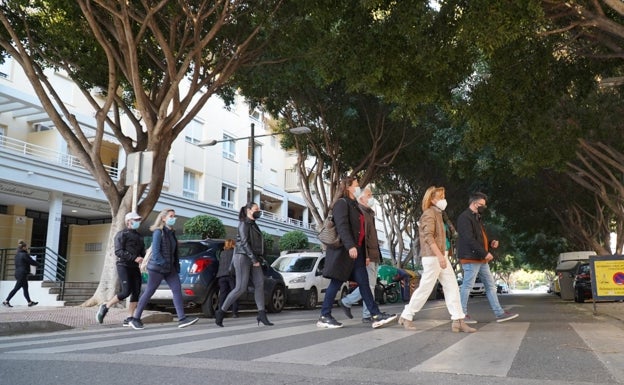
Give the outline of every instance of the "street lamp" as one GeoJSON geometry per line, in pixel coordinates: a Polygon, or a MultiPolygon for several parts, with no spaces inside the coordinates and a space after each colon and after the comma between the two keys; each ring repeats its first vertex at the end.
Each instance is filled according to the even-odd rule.
{"type": "MultiPolygon", "coordinates": [[[[278,132],[255,136],[255,124],[251,122],[251,135],[248,137],[233,138],[220,140],[209,140],[203,141],[198,144],[199,147],[213,146],[218,143],[229,142],[247,139],[251,140],[251,151],[250,158],[251,168],[250,175],[251,201],[254,201],[255,179],[255,139],[260,137],[275,136],[283,133],[278,132]]],[[[310,133],[311,129],[304,126],[287,129],[292,135],[300,135],[310,133]]]]}

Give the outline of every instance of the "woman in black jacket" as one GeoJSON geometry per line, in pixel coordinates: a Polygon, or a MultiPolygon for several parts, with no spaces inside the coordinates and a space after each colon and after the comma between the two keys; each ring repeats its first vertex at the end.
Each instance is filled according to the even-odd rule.
{"type": "Polygon", "coordinates": [[[30,266],[38,266],[38,263],[30,256],[27,245],[23,240],[19,240],[15,260],[15,272],[16,284],[3,303],[3,306],[8,307],[12,307],[10,301],[20,288],[23,289],[23,293],[29,307],[36,306],[38,302],[31,301],[28,289],[28,275],[30,270],[30,266]]]}
{"type": "MultiPolygon", "coordinates": [[[[341,181],[340,190],[341,198],[334,203],[333,210],[333,217],[338,235],[343,245],[336,247],[328,246],[326,252],[325,266],[323,270],[323,277],[332,279],[326,291],[321,311],[321,316],[317,323],[317,327],[330,328],[339,328],[343,325],[332,316],[331,312],[335,298],[343,282],[350,280],[357,282],[363,299],[372,316],[372,328],[378,328],[396,319],[396,314],[392,315],[381,312],[375,302],[369,284],[366,267],[365,236],[365,219],[356,200],[361,192],[357,178],[347,177],[341,181]]],[[[346,311],[348,317],[353,318],[346,311]]]]}
{"type": "Polygon", "coordinates": [[[258,309],[257,322],[269,326],[274,325],[267,318],[265,307],[264,288],[264,276],[261,264],[264,258],[264,242],[262,234],[256,222],[261,215],[260,209],[256,203],[251,202],[242,207],[239,213],[239,222],[237,239],[235,251],[232,263],[234,267],[236,280],[235,288],[228,295],[220,309],[215,313],[215,321],[216,325],[223,327],[223,321],[225,313],[234,302],[246,292],[250,275],[252,279],[254,287],[254,298],[258,309]]]}

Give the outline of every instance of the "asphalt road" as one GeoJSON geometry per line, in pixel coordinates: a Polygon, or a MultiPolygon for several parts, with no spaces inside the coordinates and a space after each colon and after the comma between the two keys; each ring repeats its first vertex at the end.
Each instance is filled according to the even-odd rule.
{"type": "MultiPolygon", "coordinates": [[[[175,323],[147,324],[144,330],[134,330],[116,325],[94,325],[76,330],[18,336],[0,337],[0,383],[13,385],[98,384],[297,384],[481,384],[624,384],[624,323],[612,317],[592,314],[592,303],[580,304],[564,302],[549,294],[512,294],[499,296],[504,307],[521,315],[516,320],[497,324],[485,297],[471,298],[469,308],[470,315],[478,321],[476,334],[451,333],[447,312],[443,301],[430,301],[415,318],[420,330],[408,331],[396,324],[375,330],[360,322],[360,308],[353,308],[355,319],[347,321],[339,308],[334,308],[334,316],[346,324],[342,329],[318,329],[315,325],[320,311],[289,310],[269,316],[275,327],[257,326],[254,312],[244,312],[239,319],[226,318],[224,328],[215,327],[212,319],[201,319],[197,324],[185,329],[178,329],[175,323]]],[[[381,306],[385,312],[400,312],[402,305],[381,306]]]]}

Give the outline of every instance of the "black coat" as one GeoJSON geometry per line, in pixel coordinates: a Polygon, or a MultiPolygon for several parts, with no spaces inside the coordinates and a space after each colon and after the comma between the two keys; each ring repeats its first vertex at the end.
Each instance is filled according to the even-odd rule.
{"type": "Polygon", "coordinates": [[[327,278],[331,278],[339,280],[343,282],[349,280],[354,266],[355,260],[349,257],[348,250],[353,247],[357,247],[357,242],[360,235],[360,218],[362,214],[358,204],[355,200],[348,198],[341,198],[335,204],[333,208],[333,217],[338,235],[342,242],[342,246],[337,248],[327,246],[325,264],[323,271],[323,276],[327,278]]]}
{"type": "Polygon", "coordinates": [[[30,266],[37,266],[39,265],[30,255],[26,250],[19,248],[16,253],[15,260],[15,278],[19,280],[27,277],[30,271],[30,266]]]}
{"type": "Polygon", "coordinates": [[[115,236],[114,240],[115,250],[115,254],[117,258],[116,264],[119,265],[129,267],[134,267],[138,268],[138,263],[134,260],[138,257],[145,257],[146,251],[142,236],[135,230],[126,228],[118,232],[115,236]]]}
{"type": "Polygon", "coordinates": [[[458,238],[457,247],[457,255],[459,260],[484,260],[488,253],[488,251],[485,247],[482,229],[483,229],[479,214],[473,212],[469,209],[467,209],[458,216],[457,225],[458,238]]]}
{"type": "Polygon", "coordinates": [[[261,262],[264,260],[264,242],[262,233],[255,221],[248,218],[243,218],[245,219],[239,222],[235,252],[237,254],[242,254],[251,259],[252,263],[261,262]]]}

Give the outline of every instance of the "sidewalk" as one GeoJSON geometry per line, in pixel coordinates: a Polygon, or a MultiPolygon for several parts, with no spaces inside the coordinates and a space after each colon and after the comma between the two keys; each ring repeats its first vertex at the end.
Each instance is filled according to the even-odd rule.
{"type": "MultiPolygon", "coordinates": [[[[121,326],[124,319],[128,317],[127,309],[123,308],[111,308],[106,316],[102,325],[98,324],[95,318],[98,307],[86,307],[74,306],[62,307],[40,306],[29,307],[24,305],[10,308],[0,307],[0,336],[14,335],[30,333],[50,332],[76,328],[86,329],[92,327],[117,325],[121,326]]],[[[159,323],[172,322],[174,317],[171,313],[155,311],[144,311],[142,317],[143,323],[159,323]]]]}

